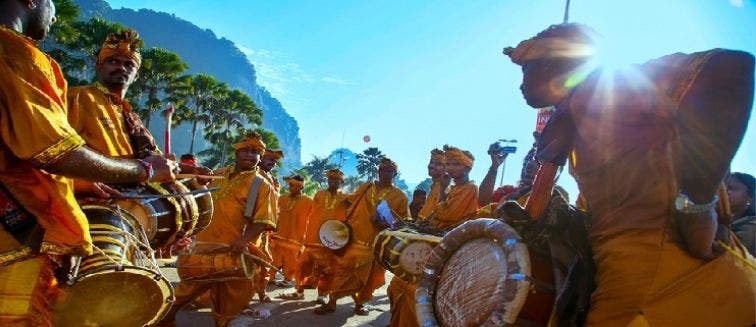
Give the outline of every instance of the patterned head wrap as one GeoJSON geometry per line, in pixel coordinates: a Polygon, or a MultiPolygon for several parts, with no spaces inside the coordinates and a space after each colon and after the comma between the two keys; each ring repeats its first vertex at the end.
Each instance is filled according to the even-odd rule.
{"type": "Polygon", "coordinates": [[[430,161],[433,162],[444,163],[445,161],[445,156],[444,151],[441,150],[437,148],[433,148],[435,149],[431,150],[431,154],[430,161]]]}
{"type": "Polygon", "coordinates": [[[260,134],[256,132],[249,132],[245,137],[245,139],[238,143],[234,144],[234,148],[237,150],[244,148],[250,148],[257,149],[260,153],[264,153],[266,149],[265,145],[260,134]]]}
{"type": "Polygon", "coordinates": [[[335,168],[333,169],[329,169],[327,172],[327,178],[337,178],[343,181],[345,176],[343,172],[340,170],[335,168]]]}
{"type": "Polygon", "coordinates": [[[265,157],[273,159],[278,161],[284,158],[284,154],[283,151],[279,150],[274,150],[266,149],[264,154],[262,155],[265,157]]]}
{"type": "Polygon", "coordinates": [[[305,181],[303,177],[300,175],[291,175],[293,176],[285,177],[284,180],[290,185],[294,185],[303,186],[305,181]]]}
{"type": "Polygon", "coordinates": [[[103,45],[98,54],[97,58],[96,69],[99,69],[105,60],[115,55],[121,55],[129,58],[135,61],[137,68],[141,65],[142,58],[140,52],[143,42],[139,37],[138,33],[130,28],[117,33],[112,33],[107,36],[103,45]]]}
{"type": "Polygon", "coordinates": [[[468,151],[457,148],[449,145],[444,145],[444,151],[445,157],[447,162],[451,160],[455,160],[459,162],[463,165],[469,168],[473,167],[474,160],[474,156],[468,151]]]}
{"type": "Polygon", "coordinates": [[[595,52],[594,42],[596,34],[593,30],[582,24],[569,23],[569,24],[552,25],[546,30],[532,38],[521,42],[515,48],[509,47],[505,48],[503,53],[511,58],[512,62],[518,65],[522,65],[528,61],[548,58],[552,59],[559,58],[584,59],[593,56],[595,52]]]}

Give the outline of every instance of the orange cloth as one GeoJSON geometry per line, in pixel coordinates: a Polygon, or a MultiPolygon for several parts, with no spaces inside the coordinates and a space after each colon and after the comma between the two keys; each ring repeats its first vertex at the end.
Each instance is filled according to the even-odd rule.
{"type": "MultiPolygon", "coordinates": [[[[70,179],[45,173],[38,168],[53,163],[70,151],[83,145],[84,141],[68,123],[66,113],[66,82],[58,64],[51,58],[39,50],[33,40],[4,27],[0,27],[0,105],[0,181],[20,204],[34,216],[45,231],[40,250],[45,253],[86,255],[93,251],[86,218],[73,196],[73,184],[70,179]]],[[[0,264],[19,259],[29,252],[27,247],[23,247],[4,231],[0,229],[0,264]]]]}
{"type": "Polygon", "coordinates": [[[428,196],[424,205],[418,214],[418,218],[424,219],[428,217],[435,209],[438,203],[440,198],[441,188],[441,183],[438,181],[433,181],[428,196]]]}
{"type": "Polygon", "coordinates": [[[429,218],[432,226],[437,229],[442,230],[447,230],[455,227],[465,221],[473,217],[478,210],[478,188],[473,182],[469,181],[467,183],[452,186],[447,196],[445,201],[441,201],[429,218]]]}
{"type": "Polygon", "coordinates": [[[50,296],[55,293],[56,286],[51,262],[47,256],[38,256],[34,258],[0,267],[0,326],[52,326],[53,319],[51,309],[50,296]]]}
{"type": "Polygon", "coordinates": [[[277,267],[283,267],[284,279],[291,280],[296,276],[297,261],[307,226],[307,222],[312,210],[313,200],[305,195],[299,195],[294,197],[289,194],[284,194],[278,200],[278,228],[271,238],[271,252],[273,259],[273,264],[277,267]]]}
{"type": "MultiPolygon", "coordinates": [[[[209,226],[196,237],[198,242],[205,242],[229,244],[239,239],[248,221],[243,215],[250,186],[258,175],[257,170],[244,171],[232,176],[233,167],[224,170],[224,179],[217,179],[209,186],[221,188],[213,193],[214,207],[213,217],[209,226]]],[[[217,325],[230,322],[248,303],[257,290],[256,283],[260,279],[258,274],[254,279],[246,280],[233,280],[218,282],[189,282],[181,281],[175,289],[176,300],[163,321],[173,321],[178,310],[187,303],[204,292],[210,289],[213,305],[214,318],[217,325]]],[[[264,179],[260,185],[251,222],[263,224],[273,230],[276,226],[276,203],[271,200],[275,189],[264,179]]],[[[261,250],[257,246],[250,244],[250,251],[255,254],[261,255],[261,250]]]]}
{"type": "Polygon", "coordinates": [[[407,197],[402,191],[393,186],[378,190],[374,183],[364,183],[350,197],[352,207],[347,211],[352,213],[347,222],[352,226],[352,241],[342,256],[337,257],[337,263],[334,269],[334,277],[332,285],[331,297],[336,299],[349,295],[356,295],[356,303],[361,304],[372,298],[372,292],[385,283],[384,269],[374,260],[372,248],[372,244],[379,230],[377,226],[371,220],[376,214],[376,205],[385,199],[392,210],[400,217],[408,217],[409,213],[407,197]]]}
{"type": "Polygon", "coordinates": [[[132,109],[128,102],[119,100],[119,96],[112,93],[99,83],[90,85],[71,88],[68,94],[68,106],[69,114],[68,119],[71,125],[82,137],[90,148],[108,157],[123,158],[133,158],[134,154],[124,118],[124,114],[130,114],[139,119],[136,115],[132,113],[132,109]]]}
{"type": "Polygon", "coordinates": [[[98,54],[96,65],[98,70],[107,58],[117,55],[128,57],[135,61],[137,68],[141,65],[142,60],[140,51],[143,44],[143,42],[139,37],[137,32],[131,29],[127,29],[117,33],[112,33],[107,36],[98,54]]]}
{"type": "Polygon", "coordinates": [[[332,279],[332,271],[331,267],[335,262],[335,258],[332,250],[326,248],[321,244],[319,236],[319,229],[321,225],[325,220],[332,219],[344,220],[346,215],[346,202],[347,195],[339,191],[334,195],[327,190],[321,190],[314,195],[312,212],[308,220],[304,240],[305,249],[299,258],[297,280],[297,284],[301,286],[307,284],[310,277],[314,277],[318,279],[318,290],[319,294],[324,294],[328,292],[332,279]]]}
{"type": "Polygon", "coordinates": [[[417,288],[417,283],[410,283],[394,276],[391,281],[387,289],[387,294],[390,301],[390,305],[391,317],[389,325],[391,327],[412,327],[419,326],[416,315],[415,302],[415,292],[417,288]]]}
{"type": "MultiPolygon", "coordinates": [[[[667,94],[678,87],[677,82],[687,80],[684,71],[693,68],[686,63],[694,63],[707,54],[675,54],[633,68],[631,77],[615,75],[612,83],[599,83],[602,74],[593,74],[574,90],[570,99],[563,102],[571,105],[557,110],[568,110],[576,131],[573,159],[577,158],[573,172],[577,177],[580,191],[591,211],[592,228],[589,235],[597,268],[597,288],[591,298],[592,305],[587,325],[622,326],[630,324],[660,326],[746,326],[756,322],[756,271],[727,253],[710,262],[694,259],[681,246],[675,224],[674,200],[678,189],[676,177],[683,167],[675,167],[680,153],[674,150],[677,143],[678,113],[667,94]],[[645,83],[636,83],[641,77],[645,83]]],[[[755,264],[754,258],[746,255],[746,261],[755,264]]]]}

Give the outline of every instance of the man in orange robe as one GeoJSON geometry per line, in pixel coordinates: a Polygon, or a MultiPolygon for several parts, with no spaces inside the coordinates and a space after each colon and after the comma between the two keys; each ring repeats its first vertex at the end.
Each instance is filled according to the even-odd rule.
{"type": "Polygon", "coordinates": [[[586,324],[590,326],[750,326],[756,322],[756,261],[731,236],[728,214],[717,216],[715,206],[719,200],[716,193],[743,136],[753,102],[754,57],[744,52],[719,49],[693,54],[675,54],[616,71],[591,66],[597,35],[588,27],[573,23],[552,26],[532,38],[504,51],[515,64],[522,66],[523,76],[522,92],[528,104],[535,108],[556,105],[556,110],[542,133],[537,152],[539,161],[563,165],[569,156],[578,185],[590,211],[592,224],[589,235],[596,267],[597,289],[593,292],[586,324]]]}
{"type": "MultiPolygon", "coordinates": [[[[68,177],[107,182],[169,181],[175,178],[174,171],[176,164],[161,157],[149,157],[142,163],[132,160],[115,160],[104,157],[84,146],[84,141],[67,122],[66,101],[67,84],[57,62],[39,50],[36,42],[44,38],[54,20],[55,8],[52,1],[0,1],[0,70],[0,204],[4,209],[0,218],[3,226],[0,233],[0,326],[53,326],[50,295],[56,292],[57,284],[53,272],[57,264],[71,256],[85,256],[92,253],[92,243],[87,222],[73,195],[73,182],[68,177]]],[[[99,183],[88,183],[92,189],[99,187],[99,183]]]]}
{"type": "MultiPolygon", "coordinates": [[[[266,149],[261,158],[259,165],[261,176],[265,177],[270,184],[273,185],[275,190],[274,197],[276,204],[280,195],[280,185],[277,179],[274,175],[273,169],[278,165],[284,157],[283,151],[279,150],[266,149]]],[[[258,288],[257,292],[260,302],[271,302],[270,297],[266,293],[267,286],[271,280],[275,280],[276,271],[263,267],[256,285],[258,288]]],[[[261,236],[260,249],[265,254],[267,259],[272,259],[272,254],[270,248],[270,238],[273,231],[268,231],[261,236]]]]}
{"type": "Polygon", "coordinates": [[[473,166],[474,160],[473,156],[469,151],[461,150],[455,147],[445,145],[444,149],[446,173],[453,179],[454,183],[448,193],[443,189],[441,190],[440,201],[434,211],[428,218],[431,226],[438,230],[444,231],[452,229],[466,220],[472,218],[478,209],[478,189],[474,182],[469,180],[469,173],[473,166]]]}
{"type": "Polygon", "coordinates": [[[294,280],[297,268],[297,259],[303,247],[302,243],[306,230],[309,217],[312,210],[313,200],[309,197],[301,193],[304,183],[304,178],[299,175],[296,175],[285,178],[289,188],[289,194],[281,195],[278,200],[278,229],[273,234],[271,238],[271,251],[273,258],[273,264],[283,270],[284,281],[294,280]]]}
{"type": "Polygon", "coordinates": [[[427,167],[429,176],[431,177],[432,182],[429,193],[423,206],[418,214],[417,218],[422,219],[426,218],[432,213],[439,201],[442,187],[447,188],[451,179],[446,173],[445,167],[444,152],[439,149],[432,149],[431,154],[430,161],[427,167]]]}
{"type": "MultiPolygon", "coordinates": [[[[260,175],[257,166],[261,154],[266,149],[258,133],[251,133],[246,139],[236,145],[236,164],[224,170],[224,179],[215,180],[210,186],[221,188],[213,193],[214,207],[213,217],[209,226],[196,236],[198,246],[204,243],[228,244],[231,256],[246,251],[258,256],[262,253],[255,244],[259,244],[259,237],[267,230],[273,230],[276,226],[276,204],[273,200],[275,189],[260,175]],[[253,208],[246,208],[254,183],[258,183],[257,193],[253,208]],[[245,217],[245,211],[251,211],[250,215],[245,217]]],[[[176,299],[171,309],[162,320],[159,326],[173,326],[176,314],[183,306],[194,298],[209,290],[211,297],[214,321],[216,326],[227,326],[248,304],[257,289],[254,284],[258,279],[258,275],[253,278],[211,282],[181,281],[175,289],[176,299]]]]}
{"type": "Polygon", "coordinates": [[[335,311],[338,299],[345,296],[352,296],[355,301],[355,314],[367,316],[368,312],[362,305],[372,298],[373,291],[385,283],[385,271],[374,259],[372,245],[375,238],[380,230],[384,228],[376,219],[377,213],[376,209],[378,204],[385,200],[397,219],[403,219],[409,216],[408,200],[405,194],[393,185],[393,180],[397,173],[397,164],[386,157],[379,165],[378,182],[363,183],[349,198],[351,205],[348,211],[346,222],[351,225],[352,239],[342,254],[337,257],[337,262],[334,268],[334,277],[328,303],[319,307],[315,310],[315,314],[323,314],[335,311]]]}
{"type": "Polygon", "coordinates": [[[313,279],[317,281],[318,303],[326,304],[326,296],[330,290],[330,286],[333,276],[332,267],[335,263],[335,257],[332,250],[324,247],[320,240],[319,230],[322,223],[329,219],[344,220],[346,216],[347,202],[347,194],[343,193],[339,189],[344,180],[344,174],[338,169],[332,169],[327,172],[328,188],[318,191],[313,198],[313,209],[307,224],[304,240],[304,250],[299,257],[296,282],[298,290],[286,297],[290,299],[304,299],[304,287],[309,284],[313,279]]]}

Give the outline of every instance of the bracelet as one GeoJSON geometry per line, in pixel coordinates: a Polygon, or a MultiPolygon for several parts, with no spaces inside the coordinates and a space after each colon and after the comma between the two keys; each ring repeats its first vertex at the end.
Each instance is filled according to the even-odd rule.
{"type": "Polygon", "coordinates": [[[138,159],[137,160],[144,168],[147,173],[147,178],[144,180],[145,182],[151,180],[154,176],[154,171],[151,163],[144,160],[138,159]]]}

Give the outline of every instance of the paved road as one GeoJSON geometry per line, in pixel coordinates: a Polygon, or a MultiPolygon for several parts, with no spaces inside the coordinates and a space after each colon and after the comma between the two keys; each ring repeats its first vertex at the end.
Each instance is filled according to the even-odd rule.
{"type": "MultiPolygon", "coordinates": [[[[318,306],[314,301],[316,297],[316,291],[311,289],[305,290],[305,300],[297,301],[284,301],[275,297],[280,294],[292,292],[294,287],[287,287],[283,288],[272,285],[268,285],[268,295],[273,299],[273,303],[258,303],[256,296],[254,301],[250,303],[249,308],[256,310],[269,310],[272,314],[266,318],[256,318],[242,315],[232,322],[232,327],[254,326],[329,327],[333,326],[364,327],[383,327],[388,325],[390,319],[389,302],[386,293],[386,287],[393,276],[386,272],[386,284],[375,292],[373,300],[366,305],[370,310],[370,314],[366,316],[358,316],[353,314],[354,303],[350,297],[340,299],[336,312],[326,315],[314,315],[313,310],[318,306]]],[[[179,312],[176,322],[178,327],[213,327],[213,322],[210,310],[206,308],[200,309],[185,309],[179,312]]],[[[168,279],[174,282],[178,281],[175,268],[163,268],[162,270],[168,279]]],[[[160,260],[162,265],[166,261],[160,260]]]]}

